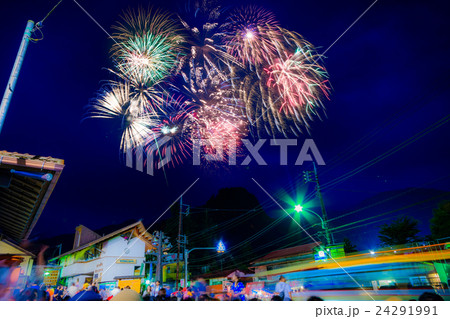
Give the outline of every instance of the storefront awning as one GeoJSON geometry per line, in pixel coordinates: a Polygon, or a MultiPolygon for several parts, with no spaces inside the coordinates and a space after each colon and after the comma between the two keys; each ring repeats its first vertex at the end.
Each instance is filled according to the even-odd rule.
{"type": "Polygon", "coordinates": [[[20,241],[28,238],[43,210],[55,186],[64,167],[64,161],[59,159],[15,153],[0,151],[0,234],[4,235],[16,241],[20,241]]]}

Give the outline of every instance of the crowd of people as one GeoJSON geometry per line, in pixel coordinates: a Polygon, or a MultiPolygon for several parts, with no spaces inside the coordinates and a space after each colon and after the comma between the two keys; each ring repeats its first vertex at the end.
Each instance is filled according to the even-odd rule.
{"type": "MultiPolygon", "coordinates": [[[[153,284],[146,286],[140,294],[129,286],[120,288],[116,287],[111,290],[101,287],[100,289],[94,284],[85,284],[81,287],[77,287],[74,282],[68,286],[59,285],[55,287],[47,286],[42,284],[34,283],[27,285],[23,290],[13,292],[8,300],[25,301],[220,301],[257,301],[262,300],[255,296],[246,294],[244,285],[235,274],[224,291],[218,294],[212,293],[204,280],[200,278],[189,287],[181,287],[177,290],[173,291],[169,285],[162,285],[158,280],[153,284]]],[[[274,291],[271,295],[270,300],[275,301],[292,301],[292,290],[285,277],[280,275],[274,291]]],[[[442,297],[433,292],[425,292],[417,299],[420,301],[431,301],[444,300],[442,297]]],[[[323,301],[320,297],[312,296],[307,299],[309,301],[323,301]]]]}

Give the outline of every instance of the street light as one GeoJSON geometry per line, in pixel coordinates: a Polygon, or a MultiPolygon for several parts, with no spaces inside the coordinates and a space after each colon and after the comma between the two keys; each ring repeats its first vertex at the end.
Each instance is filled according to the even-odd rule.
{"type": "Polygon", "coordinates": [[[295,206],[294,210],[298,213],[303,211],[303,207],[300,205],[295,205],[295,206]]]}
{"type": "Polygon", "coordinates": [[[329,235],[329,231],[327,225],[322,217],[313,211],[305,208],[302,206],[298,204],[296,206],[295,204],[294,210],[298,213],[305,211],[314,215],[320,219],[322,228],[325,232],[325,236],[327,241],[327,244],[330,244],[329,235]]]}
{"type": "Polygon", "coordinates": [[[188,257],[191,252],[195,250],[214,250],[218,253],[223,253],[227,250],[224,244],[221,239],[217,245],[218,246],[212,247],[197,247],[190,249],[185,249],[184,253],[185,279],[185,284],[184,282],[185,287],[187,287],[188,275],[188,257]]]}

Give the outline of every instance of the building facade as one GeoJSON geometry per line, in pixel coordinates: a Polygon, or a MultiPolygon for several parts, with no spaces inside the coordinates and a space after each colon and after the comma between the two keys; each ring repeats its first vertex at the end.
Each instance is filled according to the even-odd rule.
{"type": "Polygon", "coordinates": [[[144,278],[145,268],[145,255],[147,251],[155,249],[152,245],[152,236],[146,231],[142,222],[137,222],[105,236],[101,236],[81,225],[76,228],[74,243],[74,248],[70,251],[50,260],[50,263],[56,266],[60,266],[60,280],[67,285],[74,284],[80,288],[86,284],[95,283],[109,287],[114,286],[120,286],[122,280],[133,281],[129,283],[136,287],[140,285],[141,278],[144,278]]]}

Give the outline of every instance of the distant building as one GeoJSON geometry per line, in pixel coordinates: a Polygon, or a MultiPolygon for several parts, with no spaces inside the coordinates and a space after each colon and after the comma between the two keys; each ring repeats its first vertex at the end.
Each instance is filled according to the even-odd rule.
{"type": "Polygon", "coordinates": [[[243,284],[247,286],[253,279],[253,273],[249,272],[245,273],[237,269],[229,269],[227,270],[223,270],[207,273],[197,276],[198,278],[202,278],[207,281],[209,286],[210,292],[215,294],[222,295],[227,292],[227,286],[232,284],[231,279],[235,274],[243,284]]]}
{"type": "Polygon", "coordinates": [[[314,261],[314,257],[316,248],[319,247],[320,243],[311,243],[303,245],[291,247],[273,251],[262,257],[252,262],[249,268],[255,270],[255,277],[258,277],[258,274],[261,273],[281,268],[297,263],[309,262],[314,261]]]}
{"type": "Polygon", "coordinates": [[[146,230],[143,224],[139,221],[109,234],[104,236],[99,235],[82,225],[78,226],[75,232],[73,249],[50,260],[51,264],[61,267],[60,280],[64,281],[68,285],[74,284],[81,288],[84,284],[89,283],[96,282],[100,285],[104,285],[108,287],[118,286],[121,287],[127,285],[139,291],[140,284],[145,272],[145,253],[150,250],[154,249],[152,242],[152,236],[146,230]]]}
{"type": "MultiPolygon", "coordinates": [[[[162,282],[167,283],[175,284],[176,283],[177,275],[177,265],[176,261],[171,263],[165,263],[162,268],[162,282]]],[[[185,276],[184,273],[184,261],[180,260],[179,265],[179,269],[178,278],[179,280],[183,280],[185,276]]],[[[176,254],[171,254],[175,256],[173,259],[177,260],[176,259],[176,254]]],[[[167,254],[165,257],[167,258],[167,254]]]]}

